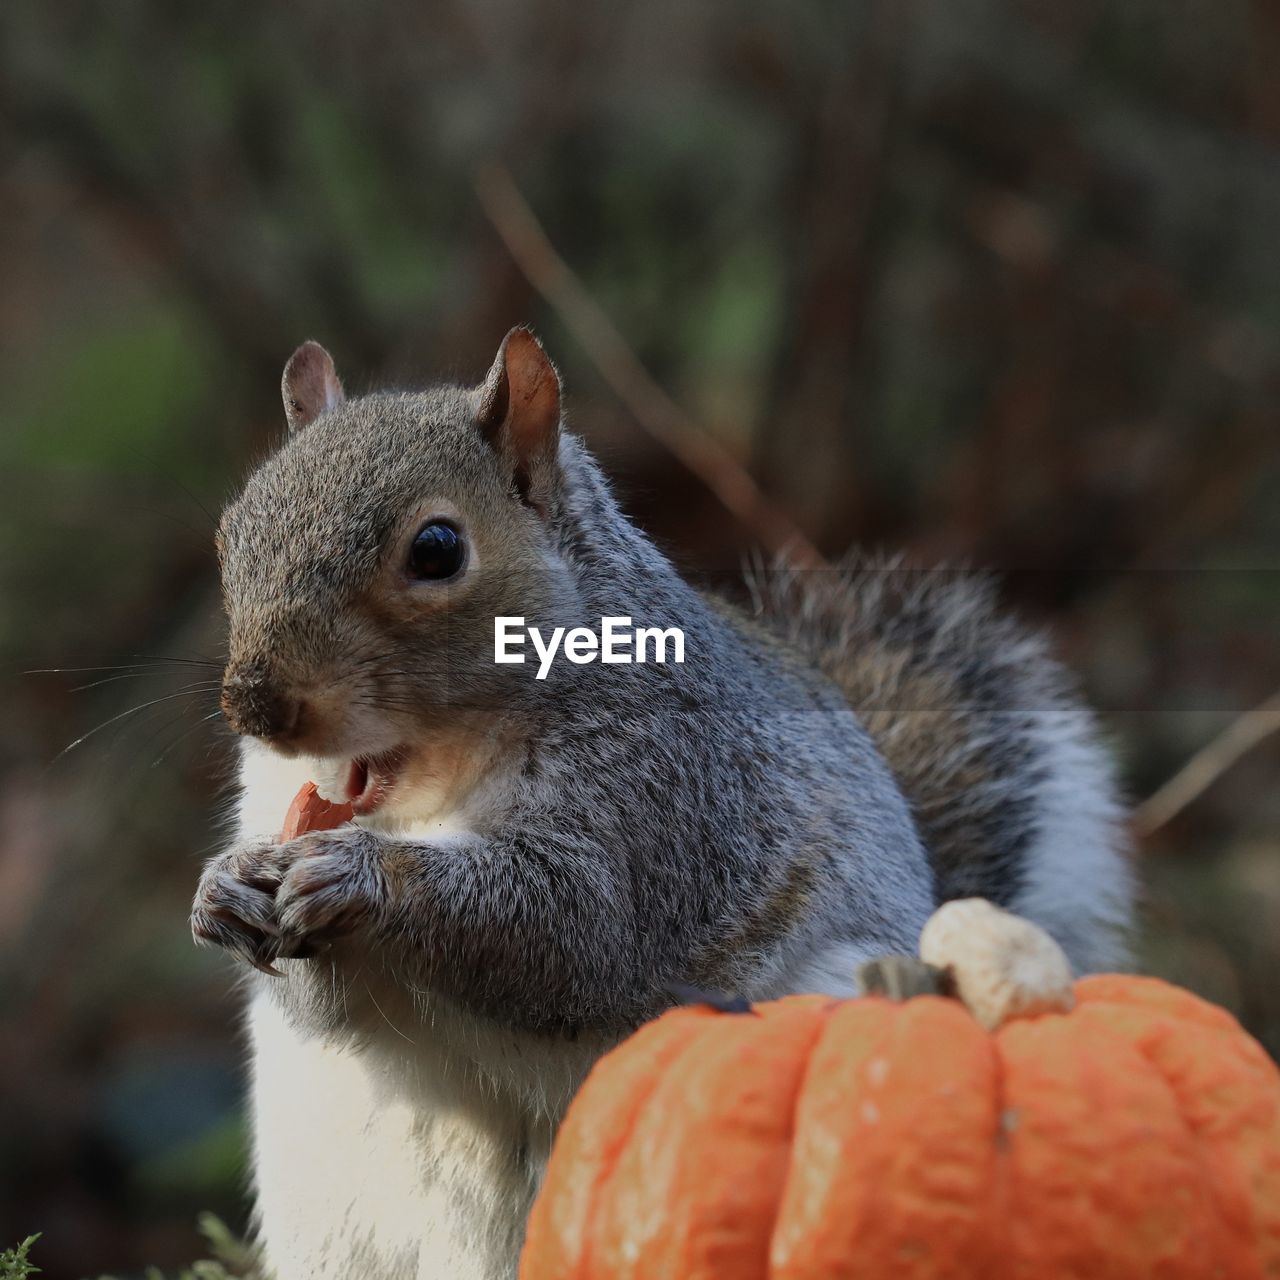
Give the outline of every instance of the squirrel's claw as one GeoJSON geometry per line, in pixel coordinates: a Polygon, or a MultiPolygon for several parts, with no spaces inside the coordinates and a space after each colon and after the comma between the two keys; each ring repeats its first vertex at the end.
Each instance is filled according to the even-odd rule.
{"type": "Polygon", "coordinates": [[[290,843],[297,851],[275,895],[275,919],[279,926],[276,955],[289,958],[311,958],[329,947],[334,941],[363,927],[377,912],[386,890],[378,868],[378,845],[370,834],[352,827],[307,834],[290,843]]]}
{"type": "Polygon", "coordinates": [[[262,972],[277,976],[283,975],[271,962],[276,958],[280,928],[276,918],[275,895],[283,871],[278,865],[275,845],[246,842],[208,861],[196,893],[191,915],[192,933],[197,943],[217,945],[227,950],[262,972]]]}
{"type": "Polygon", "coordinates": [[[251,939],[242,938],[234,944],[226,947],[234,956],[265,975],[276,978],[283,978],[286,974],[272,963],[277,957],[273,940],[264,939],[255,944],[251,939]]]}

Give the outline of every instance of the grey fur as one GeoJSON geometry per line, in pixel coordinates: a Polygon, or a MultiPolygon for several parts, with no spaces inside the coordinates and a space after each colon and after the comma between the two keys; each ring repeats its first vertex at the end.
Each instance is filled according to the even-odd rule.
{"type": "Polygon", "coordinates": [[[870,732],[910,801],[928,853],[939,900],[978,895],[1034,917],[1057,934],[1078,970],[1114,965],[1123,959],[1132,898],[1123,817],[1095,731],[1061,666],[1050,657],[1044,639],[998,611],[992,579],[966,570],[913,568],[901,561],[854,556],[833,570],[798,573],[781,566],[755,575],[752,585],[758,615],[779,630],[839,686],[870,732]],[[1083,877],[1076,893],[1047,919],[1029,891],[1046,858],[1061,858],[1055,817],[1046,811],[1044,792],[1052,787],[1076,789],[1081,842],[1076,858],[1083,877]],[[1064,751],[1075,759],[1074,776],[1062,776],[1064,751]]]}
{"type": "MultiPolygon", "coordinates": [[[[475,432],[473,394],[445,387],[422,395],[375,395],[343,405],[294,437],[255,476],[224,518],[221,537],[233,672],[254,666],[332,682],[363,664],[358,694],[379,700],[397,726],[375,750],[450,715],[482,720],[523,756],[508,786],[472,796],[474,837],[404,850],[414,866],[393,900],[377,872],[395,841],[354,827],[307,838],[347,859],[363,922],[415,982],[513,1025],[548,1030],[630,1026],[668,1004],[667,983],[686,980],[762,996],[777,990],[774,978],[843,940],[871,949],[910,949],[933,901],[928,868],[903,795],[837,688],[767,634],[702,599],[618,509],[595,463],[572,435],[562,435],[557,503],[545,522],[516,499],[497,457],[475,432]],[[422,621],[381,623],[375,637],[359,603],[393,533],[424,500],[458,511],[478,547],[480,580],[468,596],[422,621]],[[492,663],[493,616],[524,615],[533,626],[581,625],[611,614],[686,631],[685,664],[554,665],[548,680],[534,681],[534,667],[492,663]]],[[[293,871],[285,876],[276,911],[284,934],[313,927],[293,871]]]]}

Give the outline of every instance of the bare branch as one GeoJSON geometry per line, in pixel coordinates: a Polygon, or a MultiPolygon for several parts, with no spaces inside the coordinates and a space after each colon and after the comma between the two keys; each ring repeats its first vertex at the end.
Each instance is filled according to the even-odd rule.
{"type": "Polygon", "coordinates": [[[1280,728],[1280,690],[1260,705],[1238,717],[1219,735],[1199,751],[1168,781],[1136,808],[1132,816],[1132,828],[1140,838],[1147,838],[1181,812],[1250,750],[1280,728]]]}
{"type": "Polygon", "coordinates": [[[641,426],[705,484],[723,506],[753,532],[770,551],[786,556],[792,563],[812,567],[822,566],[825,560],[792,519],[763,492],[742,464],[719,442],[685,413],[653,379],[611,320],[553,246],[507,168],[495,161],[477,167],[474,185],[485,212],[525,277],[561,318],[617,396],[641,426]]]}

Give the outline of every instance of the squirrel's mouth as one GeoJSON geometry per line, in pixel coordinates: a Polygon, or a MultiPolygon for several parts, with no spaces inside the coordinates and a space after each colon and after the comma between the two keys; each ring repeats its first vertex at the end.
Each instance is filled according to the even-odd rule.
{"type": "Polygon", "coordinates": [[[385,802],[397,782],[408,754],[407,748],[399,747],[389,751],[373,755],[355,757],[349,762],[343,782],[344,798],[356,815],[363,816],[373,813],[385,802]]]}

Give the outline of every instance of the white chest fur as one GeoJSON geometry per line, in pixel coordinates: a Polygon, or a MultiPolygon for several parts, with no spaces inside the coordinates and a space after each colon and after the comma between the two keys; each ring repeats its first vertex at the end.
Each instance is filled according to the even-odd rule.
{"type": "MultiPolygon", "coordinates": [[[[386,1022],[374,1033],[328,1040],[291,1017],[273,984],[293,981],[294,967],[324,964],[319,961],[282,961],[289,977],[254,979],[248,1018],[252,1055],[253,1158],[260,1237],[277,1280],[359,1276],[364,1280],[497,1280],[511,1276],[523,1225],[560,1116],[582,1076],[606,1045],[583,1041],[568,1045],[511,1032],[442,1003],[400,998],[385,978],[358,972],[334,977],[371,999],[386,1022]]],[[[311,776],[310,762],[282,759],[249,745],[244,758],[241,832],[256,837],[275,831],[297,788],[311,776]]],[[[432,824],[447,831],[447,819],[432,824]]]]}
{"type": "Polygon", "coordinates": [[[484,1088],[476,1077],[434,1050],[412,1055],[371,1043],[357,1048],[328,1046],[291,1028],[271,994],[262,991],[252,1002],[254,1166],[262,1238],[278,1280],[358,1276],[373,1280],[495,1280],[511,1276],[523,1224],[550,1141],[551,1123],[538,1121],[511,1098],[484,1088]]]}

